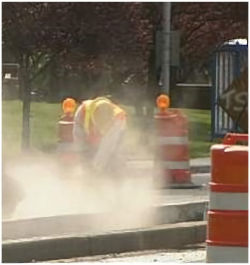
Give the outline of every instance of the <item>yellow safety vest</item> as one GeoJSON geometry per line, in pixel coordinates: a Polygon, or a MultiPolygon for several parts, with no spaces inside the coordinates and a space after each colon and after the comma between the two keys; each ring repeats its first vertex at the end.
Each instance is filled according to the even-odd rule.
{"type": "Polygon", "coordinates": [[[124,115],[125,118],[125,112],[118,106],[114,104],[108,99],[104,97],[99,97],[97,98],[92,100],[88,100],[84,101],[84,114],[85,112],[83,123],[84,121],[84,129],[87,135],[91,134],[91,124],[93,124],[93,115],[95,111],[99,104],[105,102],[110,104],[114,107],[113,108],[114,117],[118,117],[120,115],[124,115]]]}

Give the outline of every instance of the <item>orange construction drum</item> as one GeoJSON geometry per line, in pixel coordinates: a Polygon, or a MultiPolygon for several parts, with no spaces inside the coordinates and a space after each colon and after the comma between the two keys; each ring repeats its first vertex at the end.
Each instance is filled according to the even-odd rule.
{"type": "Polygon", "coordinates": [[[59,156],[63,163],[72,163],[76,160],[76,156],[73,138],[74,115],[74,112],[76,107],[76,103],[74,99],[70,98],[66,98],[62,103],[62,107],[64,114],[63,114],[58,122],[58,147],[57,149],[59,156]]]}
{"type": "Polygon", "coordinates": [[[156,132],[155,139],[155,165],[156,173],[159,185],[163,187],[178,187],[192,184],[191,181],[191,176],[189,158],[188,128],[188,121],[186,116],[180,111],[176,109],[167,109],[169,105],[169,100],[162,95],[157,98],[157,105],[160,111],[155,115],[155,128],[156,132]]]}
{"type": "Polygon", "coordinates": [[[207,228],[207,262],[216,263],[235,263],[248,262],[248,146],[240,145],[236,145],[237,141],[247,141],[248,135],[227,134],[222,144],[216,144],[211,147],[211,173],[210,192],[209,210],[207,214],[208,223],[207,228]]]}
{"type": "Polygon", "coordinates": [[[73,128],[74,123],[73,118],[64,119],[60,119],[58,123],[58,134],[59,142],[67,142],[65,143],[73,142],[73,132],[72,134],[73,128]]]}
{"type": "Polygon", "coordinates": [[[72,98],[66,98],[62,103],[63,114],[58,123],[58,132],[59,142],[64,143],[74,142],[73,141],[73,134],[72,134],[74,122],[74,112],[76,108],[76,101],[72,98]]]}

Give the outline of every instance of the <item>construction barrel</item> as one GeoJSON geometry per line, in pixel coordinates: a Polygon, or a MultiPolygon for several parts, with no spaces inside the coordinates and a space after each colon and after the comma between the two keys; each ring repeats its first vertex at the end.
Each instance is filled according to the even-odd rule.
{"type": "Polygon", "coordinates": [[[191,181],[191,175],[189,159],[188,126],[188,122],[187,118],[180,110],[163,108],[158,96],[157,102],[159,111],[155,116],[155,163],[156,181],[157,185],[164,188],[166,187],[173,188],[186,187],[190,187],[193,185],[191,181]]]}
{"type": "Polygon", "coordinates": [[[208,263],[248,263],[248,146],[241,144],[248,141],[248,134],[227,134],[224,139],[222,144],[216,144],[211,147],[211,181],[209,184],[210,191],[209,198],[209,209],[207,213],[207,238],[206,242],[207,258],[208,263]],[[241,145],[237,144],[239,141],[241,145]]]}
{"type": "Polygon", "coordinates": [[[76,155],[73,138],[74,115],[74,111],[76,107],[76,103],[74,99],[70,98],[66,98],[62,103],[62,107],[64,114],[63,114],[58,122],[58,146],[57,150],[59,155],[60,160],[64,163],[74,163],[75,159],[76,159],[76,155]]]}
{"type": "Polygon", "coordinates": [[[67,143],[72,142],[73,142],[73,134],[72,134],[74,122],[73,119],[73,117],[67,117],[60,119],[58,122],[58,132],[59,142],[67,143]]]}

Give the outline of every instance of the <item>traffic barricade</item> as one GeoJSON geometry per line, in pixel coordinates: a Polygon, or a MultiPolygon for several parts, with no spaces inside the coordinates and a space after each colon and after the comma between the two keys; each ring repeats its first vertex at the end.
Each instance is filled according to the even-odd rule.
{"type": "Polygon", "coordinates": [[[70,98],[66,98],[63,102],[62,104],[62,108],[64,113],[58,122],[58,143],[57,150],[59,157],[59,158],[62,162],[67,164],[70,163],[75,163],[77,157],[74,144],[73,137],[74,116],[74,112],[76,107],[76,103],[74,99],[70,98]]]}
{"type": "Polygon", "coordinates": [[[169,188],[185,188],[194,187],[194,185],[191,181],[190,161],[189,153],[188,130],[188,121],[186,116],[178,109],[168,109],[169,103],[169,99],[167,95],[160,95],[157,99],[157,105],[160,111],[155,116],[155,162],[156,182],[158,186],[169,188]]]}
{"type": "Polygon", "coordinates": [[[240,134],[228,134],[224,139],[223,144],[216,144],[211,147],[211,181],[209,184],[210,189],[209,200],[209,209],[207,213],[207,238],[206,242],[207,246],[207,262],[212,263],[237,263],[248,262],[248,146],[241,145],[237,145],[237,141],[248,141],[248,135],[240,134]]]}

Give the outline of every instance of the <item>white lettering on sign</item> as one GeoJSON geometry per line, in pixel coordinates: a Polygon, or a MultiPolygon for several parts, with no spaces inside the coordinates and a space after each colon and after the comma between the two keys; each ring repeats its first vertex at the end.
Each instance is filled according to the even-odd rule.
{"type": "MultiPolygon", "coordinates": [[[[246,103],[247,102],[248,94],[248,93],[244,91],[244,92],[237,93],[235,96],[235,100],[237,104],[238,102],[240,106],[234,106],[234,110],[237,111],[242,111],[242,109],[246,103]]],[[[247,111],[247,106],[246,109],[247,111]]]]}
{"type": "Polygon", "coordinates": [[[225,93],[221,95],[221,99],[225,99],[225,108],[228,109],[229,109],[231,101],[231,96],[237,91],[234,89],[232,90],[230,90],[225,93]]]}
{"type": "Polygon", "coordinates": [[[233,110],[239,112],[237,111],[242,111],[243,108],[247,101],[248,97],[248,93],[245,91],[236,91],[236,89],[232,89],[221,95],[221,99],[225,100],[225,108],[228,109],[229,109],[232,103],[236,104],[235,105],[233,108],[233,110]]]}

